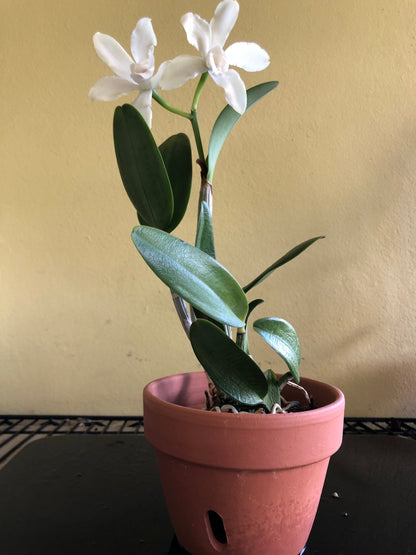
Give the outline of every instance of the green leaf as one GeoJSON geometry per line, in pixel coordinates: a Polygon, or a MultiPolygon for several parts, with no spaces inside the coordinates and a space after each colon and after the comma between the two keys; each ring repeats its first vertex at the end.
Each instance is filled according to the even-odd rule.
{"type": "Polygon", "coordinates": [[[262,404],[268,388],[266,378],[255,362],[247,355],[223,332],[217,326],[203,319],[198,319],[190,327],[190,338],[193,350],[199,361],[217,387],[236,401],[248,405],[255,405],[262,404]]]}
{"type": "MultiPolygon", "coordinates": [[[[208,156],[208,180],[212,182],[212,178],[217,160],[222,147],[229,133],[242,115],[237,112],[228,104],[222,111],[218,117],[213,127],[209,143],[208,156]]],[[[247,90],[247,106],[246,111],[264,96],[279,85],[277,81],[271,81],[253,87],[247,90]]]]}
{"type": "Polygon", "coordinates": [[[186,211],[190,195],[192,182],[192,158],[190,142],[188,137],[183,133],[179,133],[168,138],[165,142],[160,145],[159,149],[165,165],[169,178],[174,200],[173,215],[170,224],[165,230],[169,232],[174,230],[180,223],[186,211]]]}
{"type": "Polygon", "coordinates": [[[253,323],[253,327],[258,334],[281,356],[286,363],[290,372],[296,381],[299,382],[300,347],[297,335],[292,325],[283,319],[275,318],[262,318],[257,320],[253,323]]]}
{"type": "Polygon", "coordinates": [[[199,215],[198,224],[196,237],[195,246],[212,257],[216,259],[215,250],[213,228],[210,210],[208,205],[204,200],[201,204],[200,217],[199,215]]]}
{"type": "Polygon", "coordinates": [[[300,254],[316,241],[325,237],[326,236],[317,236],[302,243],[293,248],[280,258],[263,272],[242,289],[246,292],[246,293],[255,286],[257,285],[270,275],[274,270],[290,261],[296,257],[300,254]]]}
{"type": "Polygon", "coordinates": [[[256,307],[264,302],[264,300],[262,299],[253,299],[249,304],[248,313],[246,319],[246,325],[249,317],[253,311],[256,307]]]}
{"type": "Polygon", "coordinates": [[[271,412],[274,404],[276,403],[281,404],[280,391],[279,383],[275,373],[270,369],[265,372],[265,376],[267,381],[268,386],[268,390],[267,394],[264,399],[264,403],[269,411],[271,412]]]}
{"type": "Polygon", "coordinates": [[[248,308],[248,303],[245,295],[237,282],[230,273],[213,258],[199,249],[165,232],[146,226],[138,226],[133,230],[132,237],[134,244],[146,262],[159,278],[186,301],[205,314],[219,322],[232,326],[241,327],[244,323],[248,308]]]}
{"type": "Polygon", "coordinates": [[[142,116],[132,105],[126,104],[115,109],[113,124],[114,144],[119,170],[125,189],[132,203],[138,212],[140,221],[144,221],[149,225],[162,229],[167,229],[171,223],[173,212],[173,196],[170,181],[162,157],[149,128],[142,116]]]}

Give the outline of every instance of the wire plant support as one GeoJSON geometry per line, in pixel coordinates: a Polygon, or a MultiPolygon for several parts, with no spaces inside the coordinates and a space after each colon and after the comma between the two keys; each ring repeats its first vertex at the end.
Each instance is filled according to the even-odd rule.
{"type": "MultiPolygon", "coordinates": [[[[75,434],[103,435],[134,434],[144,434],[144,422],[142,416],[87,416],[45,415],[0,415],[0,465],[5,464],[10,457],[25,446],[30,441],[56,435],[75,434]]],[[[390,435],[401,436],[416,439],[416,418],[389,418],[347,417],[344,421],[344,434],[390,435]]]]}

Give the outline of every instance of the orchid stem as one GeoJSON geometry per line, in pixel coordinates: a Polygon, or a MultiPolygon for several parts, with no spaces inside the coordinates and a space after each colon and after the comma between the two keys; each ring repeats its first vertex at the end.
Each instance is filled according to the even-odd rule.
{"type": "Polygon", "coordinates": [[[194,97],[192,102],[191,113],[191,122],[197,148],[198,154],[200,160],[201,172],[202,177],[206,177],[207,169],[207,165],[205,157],[200,133],[197,115],[197,107],[200,96],[203,88],[206,82],[208,75],[208,71],[202,74],[195,91],[194,97]]]}
{"type": "Polygon", "coordinates": [[[184,299],[171,289],[171,294],[174,305],[184,330],[188,338],[190,333],[190,327],[192,322],[184,299]]]}
{"type": "Polygon", "coordinates": [[[194,134],[195,141],[197,148],[199,159],[199,164],[201,168],[201,177],[205,178],[207,173],[207,165],[205,157],[201,138],[199,128],[196,111],[192,111],[192,117],[191,122],[194,134]]]}
{"type": "MultiPolygon", "coordinates": [[[[152,92],[152,98],[167,110],[175,114],[190,120],[192,127],[199,158],[198,162],[201,168],[201,176],[202,182],[206,182],[207,166],[200,133],[197,116],[197,104],[203,88],[208,76],[208,72],[202,74],[195,92],[190,113],[185,112],[176,108],[168,103],[154,90],[152,92]]],[[[192,320],[184,299],[172,290],[171,293],[174,305],[185,332],[189,339],[192,320]]],[[[208,198],[206,199],[211,209],[212,206],[212,191],[207,191],[206,194],[208,198]]],[[[209,190],[211,185],[207,183],[209,190]]]]}
{"type": "Polygon", "coordinates": [[[249,354],[245,349],[246,335],[246,326],[244,326],[237,329],[236,339],[236,343],[241,349],[249,354]]]}
{"type": "Polygon", "coordinates": [[[197,86],[194,96],[191,109],[191,113],[197,110],[197,105],[203,88],[206,82],[208,76],[208,72],[206,72],[202,74],[197,86]]]}
{"type": "Polygon", "coordinates": [[[152,96],[155,101],[159,103],[162,107],[171,112],[175,114],[185,118],[189,120],[192,120],[192,114],[190,113],[185,112],[177,108],[176,108],[168,103],[154,90],[152,92],[152,96]]]}

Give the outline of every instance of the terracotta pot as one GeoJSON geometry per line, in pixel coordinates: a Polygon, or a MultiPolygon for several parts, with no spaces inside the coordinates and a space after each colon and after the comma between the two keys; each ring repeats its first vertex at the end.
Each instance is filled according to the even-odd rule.
{"type": "MultiPolygon", "coordinates": [[[[316,409],[299,413],[267,415],[217,413],[201,410],[205,404],[204,391],[208,388],[205,372],[170,376],[151,382],[144,390],[145,436],[155,448],[163,487],[168,509],[179,543],[193,555],[200,555],[220,553],[242,555],[297,555],[304,547],[311,529],[318,505],[330,456],[340,448],[343,433],[344,397],[341,391],[332,386],[305,378],[300,381],[314,399],[316,409]]],[[[290,400],[300,395],[295,388],[285,387],[284,396],[290,400]]]]}

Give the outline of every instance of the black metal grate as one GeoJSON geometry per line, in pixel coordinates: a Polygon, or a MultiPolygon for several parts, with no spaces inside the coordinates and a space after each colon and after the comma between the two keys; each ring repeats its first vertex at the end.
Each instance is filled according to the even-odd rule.
{"type": "Polygon", "coordinates": [[[416,418],[359,418],[349,417],[344,419],[344,434],[374,434],[378,435],[382,434],[386,435],[397,435],[404,436],[416,439],[416,418]]]}
{"type": "Polygon", "coordinates": [[[98,417],[76,416],[61,416],[9,415],[0,415],[0,464],[4,462],[14,453],[21,449],[25,444],[34,439],[38,439],[54,435],[67,434],[88,434],[92,435],[103,434],[143,434],[143,417],[130,417],[112,416],[98,417]]]}
{"type": "MultiPolygon", "coordinates": [[[[15,453],[32,440],[60,434],[142,434],[144,430],[142,416],[129,417],[113,416],[94,417],[90,416],[75,416],[15,415],[0,415],[0,464],[4,463],[11,455],[15,453]]],[[[405,419],[399,418],[355,418],[349,417],[344,420],[344,434],[398,435],[416,439],[416,418],[405,419]]]]}

